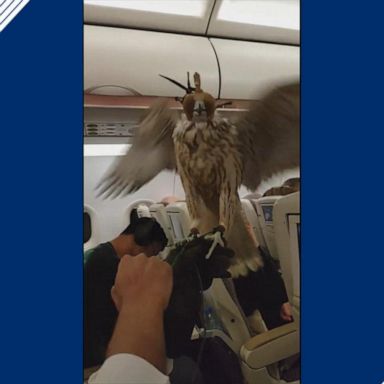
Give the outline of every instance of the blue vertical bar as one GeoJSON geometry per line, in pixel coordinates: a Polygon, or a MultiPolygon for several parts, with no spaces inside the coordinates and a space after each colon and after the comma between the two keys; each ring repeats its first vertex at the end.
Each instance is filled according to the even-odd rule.
{"type": "Polygon", "coordinates": [[[29,382],[48,383],[82,383],[82,153],[83,61],[83,4],[81,0],[65,2],[31,0],[16,17],[0,34],[0,125],[1,149],[0,153],[1,173],[0,199],[1,203],[2,241],[0,276],[1,307],[0,326],[2,331],[1,364],[1,379],[3,383],[29,382]]]}
{"type": "Polygon", "coordinates": [[[302,51],[302,240],[302,384],[344,383],[382,383],[384,379],[383,350],[384,340],[383,323],[384,319],[383,280],[383,205],[381,201],[381,187],[384,144],[382,137],[383,86],[382,31],[382,12],[372,3],[344,2],[302,2],[302,51]]]}

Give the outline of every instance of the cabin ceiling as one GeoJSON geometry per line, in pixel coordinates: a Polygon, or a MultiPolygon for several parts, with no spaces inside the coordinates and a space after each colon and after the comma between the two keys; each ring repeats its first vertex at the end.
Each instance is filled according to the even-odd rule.
{"type": "Polygon", "coordinates": [[[300,45],[300,0],[170,0],[84,0],[84,20],[86,24],[123,27],[170,32],[253,41],[262,41],[275,43],[300,45]]]}

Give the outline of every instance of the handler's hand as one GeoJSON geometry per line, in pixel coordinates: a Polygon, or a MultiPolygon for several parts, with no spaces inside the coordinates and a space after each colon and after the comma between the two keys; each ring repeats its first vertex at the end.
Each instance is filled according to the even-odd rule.
{"type": "Polygon", "coordinates": [[[114,285],[111,291],[112,298],[119,312],[124,305],[131,306],[140,306],[149,305],[164,311],[168,305],[169,299],[172,291],[173,281],[172,267],[169,264],[155,257],[148,258],[144,253],[133,257],[128,255],[124,256],[120,261],[114,285]]]}

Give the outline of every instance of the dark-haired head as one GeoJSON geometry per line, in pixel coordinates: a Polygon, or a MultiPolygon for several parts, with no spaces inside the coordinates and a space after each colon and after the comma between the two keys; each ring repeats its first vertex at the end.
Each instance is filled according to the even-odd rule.
{"type": "Polygon", "coordinates": [[[150,256],[157,254],[163,250],[167,244],[168,240],[162,228],[158,222],[153,218],[141,217],[143,218],[133,217],[131,213],[131,222],[124,230],[121,234],[121,236],[127,236],[132,235],[137,249],[139,253],[143,252],[150,256]]]}

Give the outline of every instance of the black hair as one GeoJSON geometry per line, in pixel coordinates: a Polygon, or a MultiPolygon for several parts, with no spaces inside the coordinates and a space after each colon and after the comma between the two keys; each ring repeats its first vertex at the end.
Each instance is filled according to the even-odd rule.
{"type": "Polygon", "coordinates": [[[159,243],[163,250],[168,242],[167,238],[162,228],[158,222],[153,218],[143,217],[139,218],[136,212],[134,213],[134,209],[131,213],[131,223],[127,227],[120,235],[126,235],[133,234],[136,243],[141,246],[145,246],[149,245],[153,243],[159,243]]]}
{"type": "MultiPolygon", "coordinates": [[[[137,208],[135,208],[131,210],[130,215],[130,224],[133,223],[135,223],[139,218],[138,211],[137,213],[137,208]]],[[[126,230],[128,229],[127,227],[126,230]]]]}

